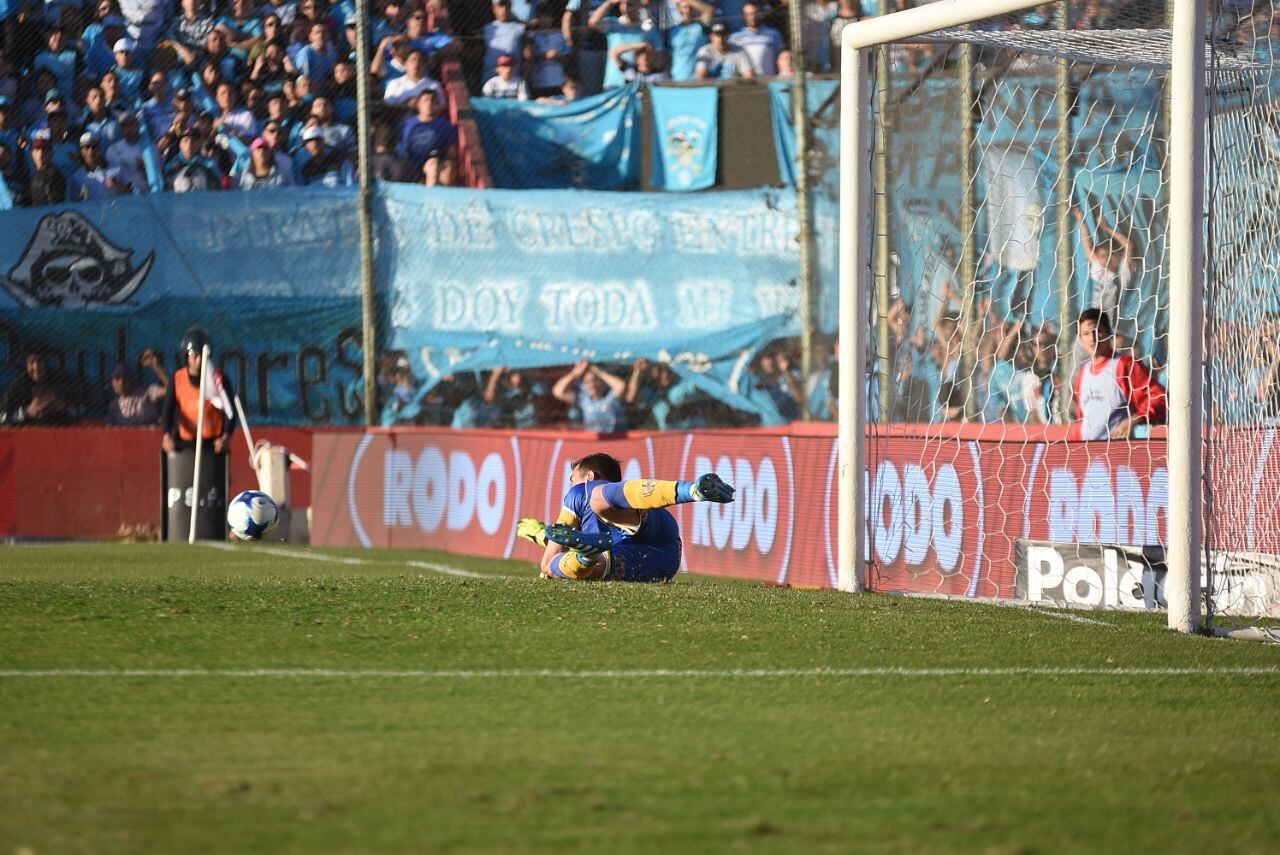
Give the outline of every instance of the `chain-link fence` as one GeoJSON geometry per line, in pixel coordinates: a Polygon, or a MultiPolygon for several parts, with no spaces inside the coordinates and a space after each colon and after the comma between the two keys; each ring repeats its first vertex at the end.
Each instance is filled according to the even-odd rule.
{"type": "MultiPolygon", "coordinates": [[[[119,379],[135,393],[164,384],[143,353],[154,349],[166,373],[180,364],[170,355],[189,324],[208,325],[225,372],[259,420],[310,424],[359,423],[360,321],[356,256],[354,4],[310,0],[253,6],[243,1],[212,5],[16,4],[0,25],[0,173],[15,210],[6,262],[4,381],[19,398],[51,385],[27,370],[35,356],[72,398],[58,415],[8,399],[7,423],[104,418],[119,379]],[[294,190],[186,195],[199,189],[263,190],[293,184],[294,190]]],[[[805,2],[803,62],[792,56],[787,4],[385,2],[370,9],[373,171],[395,184],[645,189],[705,186],[718,254],[671,255],[690,218],[675,193],[656,217],[672,243],[626,241],[633,223],[563,220],[583,245],[608,242],[640,269],[668,257],[684,263],[679,282],[655,283],[658,302],[706,312],[708,338],[732,326],[707,295],[726,293],[755,307],[735,324],[796,312],[800,291],[798,253],[782,234],[796,223],[788,191],[745,198],[719,192],[793,183],[795,152],[789,98],[796,68],[808,70],[809,164],[816,239],[816,334],[807,377],[795,323],[753,346],[729,396],[689,387],[656,350],[594,357],[593,364],[621,383],[619,411],[595,424],[618,427],[723,426],[833,416],[836,188],[837,36],[849,22],[902,4],[805,2]],[[719,132],[714,143],[668,127],[662,113],[669,94],[716,91],[705,126],[719,132]],[[770,259],[735,292],[711,287],[725,265],[763,255],[770,259]],[[573,106],[595,97],[609,102],[587,118],[573,106]],[[633,163],[623,175],[617,140],[633,163]]],[[[1081,226],[1071,219],[1072,299],[1054,303],[1061,260],[1050,214],[1025,216],[1023,185],[1048,194],[1059,82],[1051,61],[1028,53],[1006,64],[995,47],[979,49],[973,129],[980,156],[964,180],[954,157],[929,151],[956,128],[961,56],[953,43],[894,46],[881,61],[886,101],[880,361],[869,386],[880,421],[1071,421],[1064,388],[1076,363],[1065,356],[1072,312],[1094,298],[1086,267],[1136,233],[1148,235],[1118,273],[1118,331],[1158,373],[1163,360],[1158,202],[1111,197],[1117,164],[1145,159],[1160,116],[1148,92],[1160,75],[1146,70],[1119,79],[1077,61],[1070,72],[1074,171],[1103,176],[1080,195],[1081,226]],[[967,233],[1001,242],[976,254],[975,298],[989,301],[971,318],[959,318],[964,287],[954,273],[967,233]],[[978,220],[966,226],[960,216],[970,189],[978,220]],[[1024,145],[1032,160],[988,155],[1024,145]],[[1019,232],[1041,223],[1039,246],[1019,232]],[[982,383],[957,384],[960,365],[982,383]]],[[[513,209],[469,194],[406,205],[379,196],[379,278],[385,310],[379,372],[380,416],[389,423],[539,425],[586,424],[579,407],[553,391],[578,359],[490,374],[493,365],[436,377],[404,335],[395,307],[444,281],[462,284],[440,300],[483,301],[481,282],[551,280],[561,273],[563,255],[476,245],[447,258],[388,248],[464,235],[471,212],[513,209]]],[[[1116,1],[1071,5],[1073,33],[1158,26],[1166,13],[1164,2],[1116,1]]],[[[1053,33],[1060,3],[987,22],[985,33],[1053,33]]],[[[640,274],[605,263],[581,271],[577,284],[600,295],[640,274]]],[[[1254,15],[1250,38],[1269,44],[1254,15]]],[[[657,325],[649,338],[658,346],[670,330],[657,325]]],[[[571,205],[530,201],[528,209],[571,205]]]]}

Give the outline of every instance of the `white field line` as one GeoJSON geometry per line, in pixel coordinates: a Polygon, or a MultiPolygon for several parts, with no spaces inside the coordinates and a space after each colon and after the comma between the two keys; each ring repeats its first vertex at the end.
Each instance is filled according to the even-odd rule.
{"type": "MultiPolygon", "coordinates": [[[[264,545],[237,544],[214,542],[201,542],[204,546],[225,551],[240,551],[245,550],[291,558],[296,558],[349,565],[366,565],[372,562],[366,559],[322,554],[264,545]]],[[[415,568],[423,569],[442,574],[471,578],[485,579],[496,578],[519,578],[511,575],[480,573],[437,563],[410,560],[402,563],[415,568]]]]}
{"type": "Polygon", "coordinates": [[[359,558],[326,555],[285,548],[262,545],[236,544],[207,541],[202,541],[198,544],[211,548],[226,551],[242,551],[247,550],[255,552],[284,557],[350,565],[362,565],[369,562],[359,558]]]}
{"type": "Polygon", "coordinates": [[[1114,628],[1113,624],[1100,620],[1066,612],[1052,611],[1041,608],[1028,606],[1023,608],[1028,611],[1050,617],[1073,622],[1114,628]]]}
{"type": "Polygon", "coordinates": [[[310,669],[106,669],[0,670],[0,678],[232,678],[368,679],[562,679],[566,680],[656,678],[718,679],[813,677],[823,678],[1072,677],[1076,676],[1119,677],[1280,676],[1280,667],[1160,668],[1128,667],[1109,668],[1067,667],[1011,667],[1007,668],[831,668],[705,670],[689,669],[577,670],[540,669],[464,670],[310,669]]]}
{"type": "Polygon", "coordinates": [[[438,573],[462,577],[483,579],[492,578],[516,578],[515,576],[481,573],[432,562],[410,560],[405,563],[409,566],[428,570],[438,573]]]}
{"type": "MultiPolygon", "coordinates": [[[[988,597],[967,596],[913,592],[888,592],[893,596],[900,596],[905,598],[935,600],[970,603],[1006,608],[1013,608],[1074,622],[1096,625],[1111,628],[1116,628],[1113,623],[1062,610],[1071,607],[1053,606],[1021,600],[1004,600],[988,597]]],[[[1119,610],[1113,610],[1118,613],[1126,613],[1119,610]]],[[[1076,607],[1081,611],[1085,607],[1076,607]]],[[[1088,609],[1094,611],[1102,611],[1098,609],[1088,609]]]]}

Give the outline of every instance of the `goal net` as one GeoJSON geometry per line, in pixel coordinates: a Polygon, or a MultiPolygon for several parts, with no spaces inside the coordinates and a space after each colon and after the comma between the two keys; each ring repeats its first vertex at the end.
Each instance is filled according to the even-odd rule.
{"type": "MultiPolygon", "coordinates": [[[[861,169],[872,191],[867,243],[867,412],[875,414],[866,439],[865,585],[872,590],[1025,598],[1044,603],[1156,609],[1164,604],[1165,548],[1188,532],[1170,531],[1167,419],[1171,370],[1192,357],[1170,348],[1170,113],[1171,34],[1164,2],[1048,3],[872,50],[870,101],[873,144],[861,169]]],[[[1220,620],[1236,615],[1280,615],[1280,448],[1271,451],[1280,404],[1280,225],[1277,221],[1278,87],[1272,56],[1280,50],[1280,7],[1262,1],[1245,13],[1216,3],[1205,44],[1209,91],[1204,152],[1206,181],[1203,548],[1201,567],[1206,613],[1220,620]]]]}

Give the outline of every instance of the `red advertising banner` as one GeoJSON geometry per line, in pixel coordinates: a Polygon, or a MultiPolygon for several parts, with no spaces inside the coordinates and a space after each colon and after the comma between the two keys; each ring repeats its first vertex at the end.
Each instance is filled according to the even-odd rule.
{"type": "MultiPolygon", "coordinates": [[[[573,460],[596,450],[618,456],[626,477],[692,478],[714,470],[738,489],[735,503],[724,506],[697,504],[673,508],[684,538],[685,570],[825,588],[836,586],[836,438],[829,433],[748,430],[639,434],[617,439],[541,432],[407,430],[316,434],[313,542],[321,545],[422,547],[485,556],[536,559],[538,550],[513,538],[513,522],[524,516],[555,518],[573,460]]],[[[1057,437],[997,439],[998,433],[970,431],[967,435],[912,437],[896,432],[874,436],[868,444],[867,582],[875,590],[1001,597],[1014,596],[1015,541],[1020,538],[1098,543],[1157,544],[1167,541],[1167,485],[1163,439],[1126,443],[1068,443],[1057,437]]]]}
{"type": "MultiPolygon", "coordinates": [[[[13,428],[0,430],[0,536],[46,539],[110,538],[125,532],[159,532],[162,512],[160,430],[153,428],[111,428],[98,426],[55,428],[13,428]]],[[[232,493],[258,487],[242,435],[236,434],[231,454],[230,480],[232,493]]],[[[307,460],[311,452],[311,431],[291,428],[263,428],[254,437],[284,445],[307,460]]],[[[292,507],[305,508],[310,503],[310,473],[294,469],[291,478],[292,507]]]]}
{"type": "Polygon", "coordinates": [[[13,536],[16,532],[17,500],[17,485],[12,437],[6,433],[0,433],[0,537],[13,536]]]}
{"type": "MultiPolygon", "coordinates": [[[[293,471],[293,507],[312,506],[312,541],[318,545],[423,548],[535,562],[539,550],[513,537],[520,517],[556,518],[573,460],[598,450],[618,456],[626,478],[686,479],[714,470],[738,489],[736,501],[728,506],[696,504],[673,508],[683,536],[686,571],[820,587],[836,586],[836,439],[832,425],[795,425],[785,429],[640,433],[604,439],[581,433],[409,429],[385,431],[266,429],[261,434],[312,461],[313,473],[293,471]]],[[[1168,480],[1163,437],[1133,442],[1068,442],[1059,428],[999,430],[993,426],[935,426],[913,433],[895,424],[868,437],[866,580],[871,589],[973,596],[1014,597],[1017,540],[1154,546],[1168,541],[1168,480]]],[[[0,535],[27,538],[106,538],[132,527],[160,527],[159,433],[153,429],[92,428],[0,430],[0,535]]],[[[1213,509],[1211,536],[1220,549],[1280,553],[1280,455],[1273,430],[1236,430],[1207,444],[1213,509]]],[[[255,484],[242,444],[232,456],[232,491],[255,484]]]]}

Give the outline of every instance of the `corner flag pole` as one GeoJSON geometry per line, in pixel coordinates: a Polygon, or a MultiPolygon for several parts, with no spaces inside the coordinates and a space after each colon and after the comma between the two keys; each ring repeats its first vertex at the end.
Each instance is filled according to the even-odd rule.
{"type": "Polygon", "coordinates": [[[202,349],[199,382],[197,427],[189,531],[189,544],[194,544],[196,539],[197,512],[199,504],[199,489],[201,458],[202,452],[205,397],[205,374],[210,352],[209,344],[205,344],[202,349]]]}

